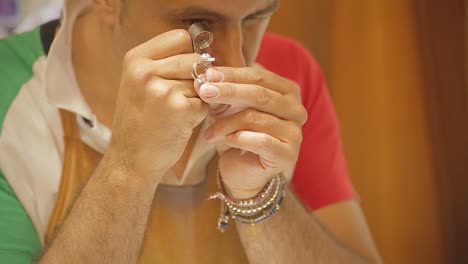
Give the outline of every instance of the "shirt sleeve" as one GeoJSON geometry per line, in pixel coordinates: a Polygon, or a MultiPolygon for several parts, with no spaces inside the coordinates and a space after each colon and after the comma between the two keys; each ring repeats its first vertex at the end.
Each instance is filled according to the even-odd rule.
{"type": "Polygon", "coordinates": [[[303,140],[292,180],[292,186],[299,198],[308,209],[315,210],[337,202],[356,198],[352,185],[348,176],[340,136],[337,118],[320,66],[308,51],[296,41],[271,33],[266,33],[263,39],[258,57],[256,61],[269,70],[279,75],[292,80],[299,84],[301,91],[302,101],[308,113],[308,120],[303,127],[303,140]]]}
{"type": "Polygon", "coordinates": [[[41,249],[40,242],[34,227],[29,217],[8,183],[1,171],[0,172],[0,263],[23,264],[31,264],[39,254],[41,249]]]}
{"type": "Polygon", "coordinates": [[[357,198],[347,173],[346,165],[336,113],[321,70],[318,64],[308,51],[297,43],[293,42],[295,53],[294,57],[298,66],[296,80],[300,84],[303,103],[308,113],[308,119],[303,128],[303,141],[293,177],[292,184],[296,193],[309,210],[314,210],[334,203],[357,198]]]}

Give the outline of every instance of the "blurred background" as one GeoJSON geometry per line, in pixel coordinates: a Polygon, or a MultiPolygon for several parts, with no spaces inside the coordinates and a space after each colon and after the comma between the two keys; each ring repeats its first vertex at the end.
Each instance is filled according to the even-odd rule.
{"type": "Polygon", "coordinates": [[[340,120],[350,175],[357,191],[377,244],[386,262],[391,264],[414,263],[468,263],[468,99],[467,72],[468,0],[362,0],[354,1],[332,0],[288,0],[283,2],[280,11],[274,18],[270,30],[297,38],[312,51],[324,69],[340,120]]]}
{"type": "MultiPolygon", "coordinates": [[[[302,42],[315,56],[322,66],[339,116],[350,175],[358,193],[376,242],[387,264],[418,263],[468,263],[468,78],[466,73],[468,69],[468,0],[361,0],[357,1],[329,0],[283,0],[280,10],[271,23],[270,31],[290,36],[302,42]]],[[[19,31],[27,29],[36,23],[58,16],[60,0],[0,0],[0,38],[18,26],[19,31]]]]}

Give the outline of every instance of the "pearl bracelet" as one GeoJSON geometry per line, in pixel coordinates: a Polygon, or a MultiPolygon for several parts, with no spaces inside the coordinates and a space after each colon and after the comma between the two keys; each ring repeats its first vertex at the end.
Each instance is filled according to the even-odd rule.
{"type": "Polygon", "coordinates": [[[253,225],[270,217],[279,211],[282,202],[285,196],[285,181],[283,176],[277,176],[271,180],[261,192],[254,198],[246,200],[237,200],[230,197],[226,194],[224,187],[221,182],[220,174],[218,169],[217,177],[218,175],[218,185],[221,190],[222,191],[210,196],[209,199],[221,199],[221,209],[217,229],[223,232],[227,229],[230,217],[231,218],[241,223],[249,224],[253,225]]]}
{"type": "Polygon", "coordinates": [[[247,200],[239,200],[231,198],[227,195],[223,185],[222,186],[219,170],[217,174],[218,182],[218,186],[222,191],[211,195],[209,199],[219,199],[223,201],[229,205],[234,205],[234,206],[243,208],[246,207],[252,207],[257,206],[269,196],[276,182],[280,178],[278,176],[269,181],[266,187],[255,197],[251,199],[247,200]]]}

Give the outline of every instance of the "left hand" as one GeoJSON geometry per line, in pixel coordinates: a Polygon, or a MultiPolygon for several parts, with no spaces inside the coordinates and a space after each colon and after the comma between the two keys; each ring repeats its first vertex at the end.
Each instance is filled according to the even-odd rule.
{"type": "Polygon", "coordinates": [[[293,167],[297,160],[302,139],[302,125],[307,121],[307,113],[301,102],[299,85],[292,81],[260,68],[237,68],[217,67],[209,70],[207,74],[208,83],[198,87],[200,98],[211,105],[230,105],[231,109],[225,109],[224,113],[217,113],[212,117],[214,122],[205,132],[205,138],[211,143],[226,145],[229,149],[220,155],[219,162],[219,168],[226,191],[235,199],[247,199],[256,196],[273,177],[293,167]]]}

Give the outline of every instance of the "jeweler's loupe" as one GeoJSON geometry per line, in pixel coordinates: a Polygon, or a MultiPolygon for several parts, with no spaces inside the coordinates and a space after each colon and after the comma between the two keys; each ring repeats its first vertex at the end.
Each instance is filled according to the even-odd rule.
{"type": "Polygon", "coordinates": [[[194,51],[198,53],[201,53],[201,51],[208,48],[212,44],[214,37],[212,33],[204,29],[203,24],[204,23],[199,22],[191,25],[188,30],[189,34],[191,35],[194,51]]]}
{"type": "Polygon", "coordinates": [[[202,84],[206,82],[206,79],[201,76],[206,73],[206,72],[212,65],[215,60],[210,54],[206,53],[202,53],[203,50],[208,48],[212,44],[214,37],[212,33],[204,29],[203,23],[194,23],[189,27],[188,31],[191,36],[194,52],[201,54],[198,60],[193,65],[192,76],[198,83],[202,84]]]}

